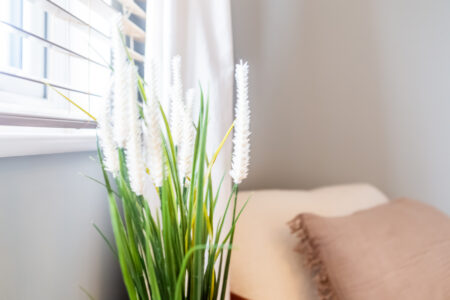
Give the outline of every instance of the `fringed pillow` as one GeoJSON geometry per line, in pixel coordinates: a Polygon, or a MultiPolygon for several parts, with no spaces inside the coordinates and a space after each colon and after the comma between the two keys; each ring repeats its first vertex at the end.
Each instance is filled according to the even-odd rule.
{"type": "Polygon", "coordinates": [[[309,214],[300,214],[289,223],[292,231],[299,239],[296,250],[301,253],[306,264],[313,276],[321,300],[396,300],[400,299],[417,300],[440,300],[450,299],[450,221],[448,216],[429,206],[418,202],[404,199],[398,200],[347,216],[330,218],[309,214]]]}

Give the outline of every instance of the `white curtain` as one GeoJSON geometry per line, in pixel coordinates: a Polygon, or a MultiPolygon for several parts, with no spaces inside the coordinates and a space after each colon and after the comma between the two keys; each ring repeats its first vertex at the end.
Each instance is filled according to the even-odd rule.
{"type": "MultiPolygon", "coordinates": [[[[234,70],[232,36],[230,0],[153,0],[147,2],[147,14],[146,71],[150,69],[149,64],[153,59],[160,68],[160,90],[162,97],[161,101],[167,112],[169,107],[169,96],[171,61],[173,56],[180,55],[182,59],[182,73],[184,89],[193,88],[197,90],[200,83],[205,93],[209,92],[210,102],[210,122],[208,140],[208,150],[210,158],[233,121],[233,74],[234,70]]],[[[216,189],[222,176],[226,174],[221,191],[221,197],[217,209],[217,213],[222,213],[231,190],[231,182],[228,175],[231,163],[231,137],[225,145],[215,164],[213,178],[216,189]]]]}

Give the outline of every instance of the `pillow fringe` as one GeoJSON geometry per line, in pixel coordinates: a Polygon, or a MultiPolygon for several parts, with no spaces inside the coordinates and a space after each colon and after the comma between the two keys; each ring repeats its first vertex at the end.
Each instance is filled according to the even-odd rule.
{"type": "Polygon", "coordinates": [[[338,299],[333,291],[325,265],[321,257],[319,249],[316,243],[315,239],[311,238],[304,220],[304,216],[300,214],[288,223],[292,233],[296,235],[299,239],[299,242],[295,249],[295,250],[303,255],[305,264],[312,274],[314,283],[318,291],[319,297],[320,300],[336,300],[338,299]]]}

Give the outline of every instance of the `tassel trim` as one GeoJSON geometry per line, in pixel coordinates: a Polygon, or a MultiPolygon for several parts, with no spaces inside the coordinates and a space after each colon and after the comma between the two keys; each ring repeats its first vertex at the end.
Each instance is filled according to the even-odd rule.
{"type": "Polygon", "coordinates": [[[321,257],[319,247],[315,239],[310,236],[307,226],[304,220],[304,216],[300,214],[288,223],[292,233],[299,239],[299,243],[294,250],[302,254],[304,258],[305,265],[310,271],[312,275],[314,283],[318,292],[320,300],[339,300],[333,290],[325,265],[321,257]]]}

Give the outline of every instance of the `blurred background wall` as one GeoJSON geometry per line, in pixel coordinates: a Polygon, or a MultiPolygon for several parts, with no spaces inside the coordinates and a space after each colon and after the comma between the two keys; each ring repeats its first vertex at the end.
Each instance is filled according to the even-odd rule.
{"type": "Polygon", "coordinates": [[[450,214],[450,2],[445,0],[373,0],[369,1],[349,0],[336,1],[320,0],[232,0],[233,26],[235,58],[249,59],[250,65],[250,94],[252,110],[252,153],[250,177],[245,182],[245,189],[282,188],[311,188],[324,185],[354,182],[370,182],[392,197],[407,196],[431,203],[450,214]]]}
{"type": "Polygon", "coordinates": [[[79,288],[83,287],[97,300],[106,300],[125,299],[119,267],[115,257],[92,225],[94,221],[111,239],[108,204],[105,191],[102,186],[79,174],[80,172],[101,179],[100,169],[97,163],[90,159],[95,153],[80,153],[4,158],[0,158],[0,291],[0,300],[24,300],[28,299],[43,300],[80,300],[89,299],[79,288]]]}

